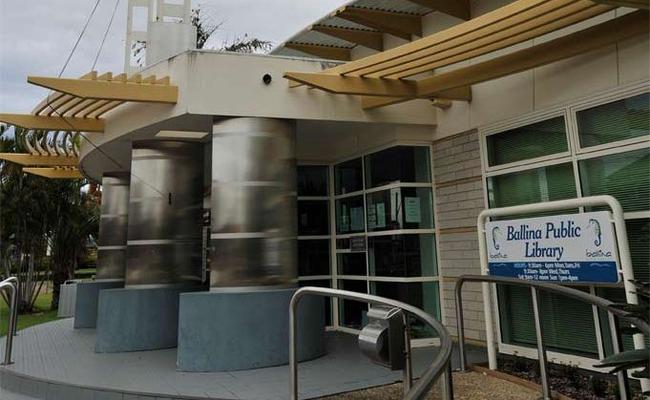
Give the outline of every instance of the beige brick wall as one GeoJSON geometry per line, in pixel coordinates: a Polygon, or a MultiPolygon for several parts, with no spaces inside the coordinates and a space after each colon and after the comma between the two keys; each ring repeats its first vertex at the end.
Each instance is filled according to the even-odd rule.
{"type": "MultiPolygon", "coordinates": [[[[435,208],[439,230],[439,272],[442,278],[444,323],[453,335],[457,334],[456,328],[455,303],[454,295],[455,277],[465,274],[480,274],[480,267],[476,223],[478,215],[484,207],[483,183],[481,179],[480,151],[477,132],[473,131],[457,135],[435,142],[433,148],[433,158],[436,199],[435,208]]],[[[480,284],[469,283],[464,286],[463,297],[466,338],[485,341],[484,317],[480,284]]]]}

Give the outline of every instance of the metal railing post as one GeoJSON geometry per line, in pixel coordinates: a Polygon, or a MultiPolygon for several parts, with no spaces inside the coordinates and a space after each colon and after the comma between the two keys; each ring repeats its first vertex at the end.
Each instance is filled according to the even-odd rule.
{"type": "Polygon", "coordinates": [[[8,326],[6,338],[5,352],[4,361],[1,365],[7,365],[12,364],[11,357],[12,353],[13,339],[15,330],[14,319],[14,313],[16,308],[17,298],[16,300],[17,291],[16,286],[11,282],[5,280],[5,281],[0,282],[0,290],[8,290],[10,293],[10,306],[8,318],[8,326]]]}
{"type": "Polygon", "coordinates": [[[410,313],[431,327],[437,333],[440,340],[440,348],[430,366],[404,396],[406,400],[424,399],[436,380],[446,371],[450,372],[451,355],[453,343],[445,327],[431,315],[416,307],[399,301],[372,295],[343,290],[315,287],[304,287],[297,290],[291,298],[289,312],[289,338],[290,400],[298,400],[297,353],[296,337],[297,333],[297,322],[296,317],[297,307],[301,298],[306,295],[313,295],[359,301],[364,303],[385,305],[401,309],[404,314],[410,313]]]}
{"type": "Polygon", "coordinates": [[[403,374],[403,381],[404,393],[405,397],[410,390],[412,386],[413,375],[412,374],[411,342],[410,333],[409,317],[406,313],[402,313],[402,316],[404,328],[404,350],[405,364],[403,374]]]}
{"type": "Polygon", "coordinates": [[[451,360],[447,365],[443,374],[441,381],[441,398],[444,400],[453,400],[454,395],[453,394],[453,380],[452,375],[451,360]]]}
{"type": "Polygon", "coordinates": [[[297,330],[296,317],[296,310],[298,302],[300,298],[294,294],[290,302],[289,325],[289,353],[290,375],[290,400],[298,400],[297,364],[296,345],[297,347],[296,334],[297,330]]]}
{"type": "MultiPolygon", "coordinates": [[[[622,350],[622,343],[621,338],[619,334],[619,327],[618,320],[615,315],[608,311],[608,320],[612,343],[612,347],[614,354],[619,354],[622,350]]],[[[617,379],[619,390],[620,400],[630,400],[629,385],[628,377],[626,371],[619,371],[617,374],[617,379]]]]}
{"type": "MultiPolygon", "coordinates": [[[[17,301],[16,306],[11,314],[13,322],[13,336],[18,336],[17,331],[17,318],[19,305],[17,301]]],[[[15,276],[5,279],[7,280],[4,281],[13,283],[16,289],[16,296],[20,297],[20,288],[19,279],[15,276]]]]}
{"type": "Polygon", "coordinates": [[[459,353],[460,371],[466,372],[466,362],[467,364],[465,349],[464,320],[462,301],[462,289],[463,281],[459,280],[456,285],[455,296],[458,340],[459,353]]]}
{"type": "Polygon", "coordinates": [[[549,379],[547,371],[547,366],[546,351],[543,336],[543,331],[539,307],[539,301],[537,288],[530,286],[533,309],[535,326],[537,341],[537,345],[540,370],[541,383],[544,400],[551,400],[551,392],[549,379]]]}

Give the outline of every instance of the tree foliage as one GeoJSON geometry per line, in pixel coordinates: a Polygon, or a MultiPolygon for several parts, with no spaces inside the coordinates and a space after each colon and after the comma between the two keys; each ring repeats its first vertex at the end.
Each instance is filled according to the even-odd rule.
{"type": "MultiPolygon", "coordinates": [[[[88,183],[83,180],[53,180],[23,173],[21,166],[7,162],[0,162],[0,258],[3,264],[3,272],[5,276],[19,274],[22,278],[21,293],[29,296],[21,296],[21,311],[30,311],[38,292],[32,285],[28,286],[26,276],[45,278],[51,272],[54,284],[53,308],[58,306],[58,290],[60,284],[73,277],[80,258],[85,253],[88,242],[97,237],[99,213],[98,204],[92,193],[82,189],[88,183]]],[[[0,130],[0,152],[26,152],[22,145],[25,131],[17,128],[11,133],[3,126],[0,130]]],[[[39,284],[37,279],[33,285],[39,284]]]]}
{"type": "MultiPolygon", "coordinates": [[[[195,27],[197,32],[196,47],[198,49],[208,48],[206,46],[208,41],[212,36],[224,23],[223,21],[219,22],[215,22],[214,18],[208,14],[202,12],[202,8],[198,7],[192,10],[191,19],[191,24],[195,27]]],[[[243,53],[267,52],[271,50],[272,42],[263,40],[245,34],[230,41],[226,41],[221,44],[220,50],[243,53]]]]}

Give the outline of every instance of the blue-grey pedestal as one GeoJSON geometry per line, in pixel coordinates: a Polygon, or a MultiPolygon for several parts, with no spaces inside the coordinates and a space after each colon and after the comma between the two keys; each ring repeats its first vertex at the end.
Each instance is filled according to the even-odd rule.
{"type": "Polygon", "coordinates": [[[160,288],[129,288],[104,290],[100,293],[98,310],[95,352],[102,353],[136,351],[170,348],[177,346],[179,294],[192,289],[175,287],[162,287],[160,288]]]}
{"type": "MultiPolygon", "coordinates": [[[[239,292],[207,292],[185,293],[180,296],[179,329],[177,359],[177,367],[182,371],[227,371],[260,368],[288,363],[289,347],[289,305],[291,297],[296,289],[277,289],[239,292]]],[[[324,331],[325,323],[323,298],[311,296],[307,296],[300,301],[297,318],[299,331],[298,340],[298,358],[301,361],[315,358],[325,354],[324,331]]]]}
{"type": "Polygon", "coordinates": [[[80,282],[76,284],[76,294],[74,318],[74,328],[95,328],[97,320],[98,302],[100,291],[107,289],[121,288],[125,285],[123,280],[112,280],[108,281],[80,282]]]}

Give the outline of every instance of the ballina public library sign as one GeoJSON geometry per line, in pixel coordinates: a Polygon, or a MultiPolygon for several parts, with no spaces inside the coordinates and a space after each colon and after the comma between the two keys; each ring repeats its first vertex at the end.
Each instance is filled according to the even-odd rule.
{"type": "Polygon", "coordinates": [[[489,222],[486,226],[486,231],[488,246],[488,267],[491,275],[557,283],[600,282],[614,283],[620,281],[617,264],[616,243],[609,211],[575,214],[489,222]]]}

